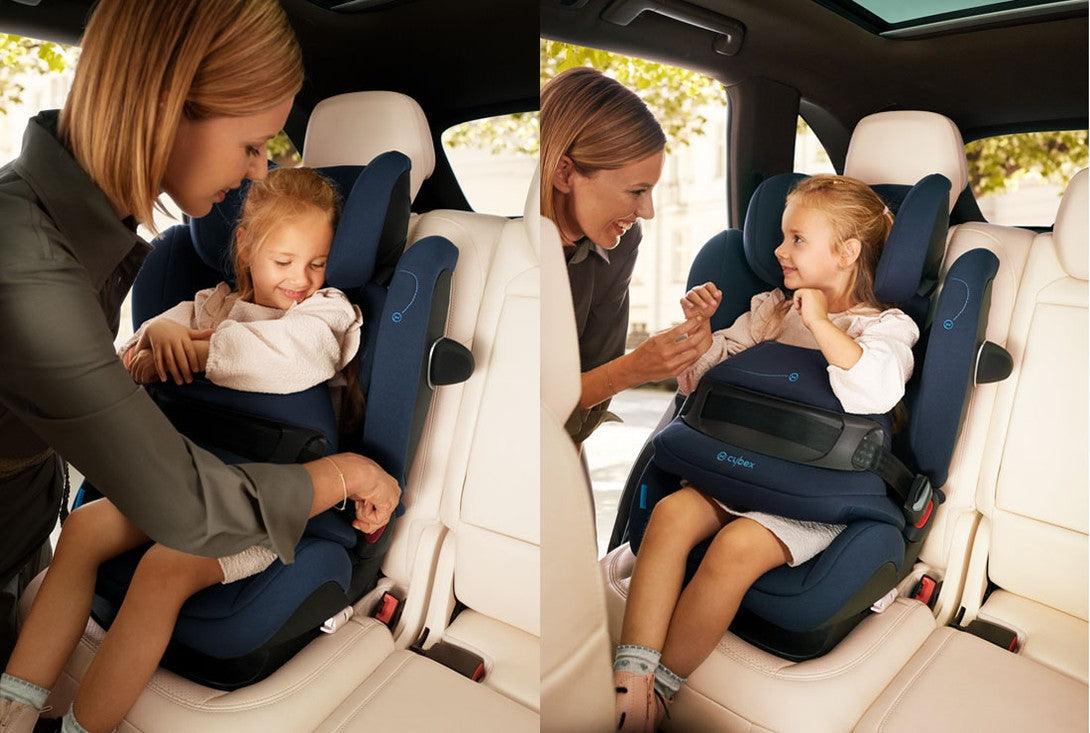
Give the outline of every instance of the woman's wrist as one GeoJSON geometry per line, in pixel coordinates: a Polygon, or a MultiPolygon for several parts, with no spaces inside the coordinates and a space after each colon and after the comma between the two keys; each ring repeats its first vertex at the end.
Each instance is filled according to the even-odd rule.
{"type": "Polygon", "coordinates": [[[302,464],[310,476],[313,489],[313,494],[309,517],[313,517],[334,506],[340,504],[345,492],[342,488],[341,481],[335,468],[329,461],[320,459],[302,464]]]}

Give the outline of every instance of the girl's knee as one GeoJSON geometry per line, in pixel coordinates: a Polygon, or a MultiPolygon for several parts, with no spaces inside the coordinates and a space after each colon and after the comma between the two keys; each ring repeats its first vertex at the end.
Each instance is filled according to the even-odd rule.
{"type": "Polygon", "coordinates": [[[222,572],[216,559],[208,558],[186,554],[157,543],[151,546],[142,558],[137,568],[133,582],[167,591],[173,590],[190,594],[200,589],[214,584],[222,580],[222,572]]]}
{"type": "Polygon", "coordinates": [[[703,521],[709,511],[708,500],[697,490],[691,487],[684,487],[659,500],[653,509],[646,534],[672,542],[685,543],[693,546],[706,535],[702,530],[703,521]]]}
{"type": "Polygon", "coordinates": [[[742,517],[730,523],[717,533],[705,556],[705,561],[710,563],[709,569],[735,572],[756,577],[788,561],[786,549],[771,531],[750,519],[742,517]]]}

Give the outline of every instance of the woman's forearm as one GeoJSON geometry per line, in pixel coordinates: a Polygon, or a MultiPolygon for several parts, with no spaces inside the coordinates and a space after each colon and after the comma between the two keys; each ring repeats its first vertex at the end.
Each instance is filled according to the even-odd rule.
{"type": "Polygon", "coordinates": [[[635,379],[629,367],[629,358],[626,354],[591,370],[581,375],[581,394],[578,407],[584,410],[589,409],[624,390],[636,386],[642,382],[635,379]]]}
{"type": "Polygon", "coordinates": [[[829,364],[847,370],[856,364],[863,354],[862,349],[857,342],[826,318],[814,324],[810,329],[818,343],[821,350],[829,364]]]}

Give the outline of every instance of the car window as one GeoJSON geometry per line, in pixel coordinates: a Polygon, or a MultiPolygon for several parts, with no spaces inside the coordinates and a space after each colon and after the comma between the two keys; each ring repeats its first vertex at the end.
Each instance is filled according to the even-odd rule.
{"type": "Polygon", "coordinates": [[[796,126],[796,132],[793,171],[811,175],[822,174],[835,174],[836,172],[826,151],[820,140],[803,118],[798,116],[796,126]]]}
{"type": "Polygon", "coordinates": [[[469,121],[449,128],[440,135],[444,151],[459,184],[471,208],[477,212],[519,217],[524,211],[527,193],[536,169],[538,148],[538,112],[521,112],[469,121]]]}
{"type": "Polygon", "coordinates": [[[986,221],[998,224],[1017,226],[1049,227],[1054,223],[1061,197],[1070,178],[1079,170],[1087,166],[1087,130],[1068,130],[1051,132],[1035,132],[992,136],[968,143],[965,147],[968,164],[970,185],[986,221]]]}

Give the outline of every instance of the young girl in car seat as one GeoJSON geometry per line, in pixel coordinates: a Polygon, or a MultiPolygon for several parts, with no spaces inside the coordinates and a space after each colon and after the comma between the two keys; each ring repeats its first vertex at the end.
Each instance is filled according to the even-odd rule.
{"type": "MultiPolygon", "coordinates": [[[[678,380],[681,393],[689,394],[709,368],[764,340],[820,349],[828,362],[829,383],[847,413],[878,414],[898,408],[913,367],[912,346],[920,336],[917,326],[905,313],[878,301],[874,292],[875,270],[894,219],[880,198],[862,182],[845,176],[821,175],[802,180],[789,194],[782,220],[783,241],[774,253],[784,273],[784,287],[753,296],[750,308],[728,328],[712,333],[712,346],[678,380]]],[[[740,512],[704,494],[698,487],[687,484],[655,505],[636,561],[615,662],[619,730],[654,731],[681,685],[716,645],[732,621],[746,591],[761,575],[782,564],[799,565],[825,549],[845,526],[797,520],[756,512],[740,512]],[[687,555],[699,542],[715,536],[693,579],[681,591],[687,555]]],[[[721,294],[711,282],[689,290],[681,302],[685,316],[702,315],[705,325],[720,303],[721,294]]]]}
{"type": "MultiPolygon", "coordinates": [[[[202,370],[215,383],[241,390],[283,393],[299,391],[334,378],[353,360],[359,345],[361,314],[340,290],[322,287],[339,209],[339,198],[331,183],[311,169],[278,169],[251,185],[235,235],[235,289],[222,282],[144,324],[119,351],[125,365],[139,383],[171,379],[180,384],[202,370]]],[[[117,616],[81,684],[72,709],[64,719],[63,731],[112,731],[137,698],[154,671],[171,636],[180,607],[194,593],[216,583],[227,583],[261,572],[277,558],[271,550],[257,545],[225,559],[195,557],[155,543],[142,558],[117,616]]],[[[90,608],[97,570],[101,563],[149,540],[141,531],[104,497],[76,509],[64,523],[55,554],[0,684],[0,696],[40,708],[82,634],[90,608]]],[[[359,420],[363,400],[349,370],[349,379],[340,410],[342,427],[359,420]]],[[[370,534],[388,522],[389,512],[372,506],[357,506],[356,528],[370,534]]]]}

